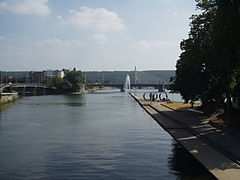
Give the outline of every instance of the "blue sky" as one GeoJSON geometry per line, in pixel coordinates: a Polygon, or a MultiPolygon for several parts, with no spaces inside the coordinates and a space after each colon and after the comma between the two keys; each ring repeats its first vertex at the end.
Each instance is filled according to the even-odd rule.
{"type": "Polygon", "coordinates": [[[189,17],[196,13],[194,0],[67,0],[0,0],[0,70],[33,70],[54,69],[71,68],[75,67],[82,70],[133,70],[136,65],[138,70],[163,69],[175,69],[176,62],[180,53],[179,44],[181,40],[187,38],[190,22],[189,17]]]}

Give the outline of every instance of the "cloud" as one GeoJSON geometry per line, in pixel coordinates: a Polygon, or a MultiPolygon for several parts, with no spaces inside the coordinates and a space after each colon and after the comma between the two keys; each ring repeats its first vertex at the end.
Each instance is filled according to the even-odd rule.
{"type": "Polygon", "coordinates": [[[141,40],[136,42],[135,42],[132,47],[133,49],[141,51],[145,49],[145,50],[162,49],[166,49],[174,47],[179,45],[179,42],[177,40],[173,40],[157,41],[151,41],[145,40],[141,40]]]}
{"type": "Polygon", "coordinates": [[[85,47],[86,43],[84,41],[78,40],[65,40],[58,38],[52,38],[54,39],[49,39],[43,40],[36,42],[35,46],[33,46],[32,51],[34,55],[36,61],[42,62],[37,64],[41,64],[43,69],[47,67],[55,67],[59,68],[66,67],[76,67],[76,64],[81,64],[80,62],[82,61],[85,51],[86,53],[85,47]]]}
{"type": "Polygon", "coordinates": [[[28,14],[45,15],[49,14],[50,12],[50,10],[48,6],[47,5],[48,0],[8,0],[4,2],[0,2],[0,12],[7,13],[11,13],[28,14]]]}
{"type": "Polygon", "coordinates": [[[125,28],[124,21],[119,17],[117,13],[108,10],[103,8],[97,8],[95,9],[87,7],[80,7],[80,11],[76,11],[72,10],[69,11],[70,15],[71,16],[64,18],[60,16],[58,18],[62,23],[75,26],[81,28],[89,28],[100,31],[122,30],[125,28]]]}
{"type": "Polygon", "coordinates": [[[187,16],[187,17],[191,16],[192,12],[176,11],[173,11],[171,14],[171,15],[176,16],[187,16]]]}
{"type": "Polygon", "coordinates": [[[6,38],[4,36],[0,36],[0,40],[5,40],[6,38]]]}
{"type": "Polygon", "coordinates": [[[103,34],[99,34],[95,33],[96,34],[93,34],[86,39],[99,43],[103,43],[103,44],[107,41],[107,37],[103,34]]]}
{"type": "Polygon", "coordinates": [[[130,45],[127,55],[124,55],[127,57],[122,57],[122,59],[130,59],[132,64],[132,65],[137,64],[138,65],[140,69],[152,68],[161,69],[172,69],[169,67],[174,67],[178,58],[180,51],[179,45],[179,41],[174,39],[169,39],[167,40],[142,40],[134,42],[130,45]]]}
{"type": "Polygon", "coordinates": [[[150,41],[143,40],[136,42],[133,46],[135,47],[133,48],[140,49],[147,49],[151,47],[152,42],[150,41]]]}
{"type": "Polygon", "coordinates": [[[53,38],[53,39],[44,40],[37,42],[38,45],[46,47],[77,47],[82,45],[83,43],[82,41],[76,40],[62,40],[57,38],[53,38]]]}

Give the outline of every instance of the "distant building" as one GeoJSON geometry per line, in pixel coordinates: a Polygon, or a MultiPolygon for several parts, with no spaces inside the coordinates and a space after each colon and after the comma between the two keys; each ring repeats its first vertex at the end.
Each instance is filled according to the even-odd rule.
{"type": "Polygon", "coordinates": [[[39,84],[43,82],[44,78],[43,72],[41,71],[30,71],[29,74],[29,83],[38,83],[39,84]]]}
{"type": "Polygon", "coordinates": [[[8,75],[6,76],[2,76],[2,83],[14,83],[18,80],[16,80],[16,76],[8,75]]]}
{"type": "Polygon", "coordinates": [[[52,70],[44,70],[43,72],[43,76],[46,77],[54,77],[54,71],[52,70]]]}
{"type": "Polygon", "coordinates": [[[51,77],[51,78],[55,77],[59,78],[63,78],[65,74],[64,71],[65,70],[44,70],[43,72],[43,76],[46,77],[51,77]]]}
{"type": "Polygon", "coordinates": [[[29,77],[29,72],[25,71],[1,71],[1,83],[26,83],[28,81],[29,77]]]}
{"type": "Polygon", "coordinates": [[[0,83],[35,83],[39,84],[44,82],[43,81],[47,78],[46,77],[54,78],[52,77],[62,78],[66,75],[64,74],[70,71],[66,69],[62,69],[64,70],[53,70],[35,71],[0,71],[1,75],[0,83]]]}
{"type": "Polygon", "coordinates": [[[62,69],[62,70],[64,73],[64,75],[71,71],[72,70],[66,69],[62,69]]]}
{"type": "Polygon", "coordinates": [[[59,78],[63,78],[65,75],[64,71],[62,70],[56,70],[55,72],[55,76],[59,78]]]}

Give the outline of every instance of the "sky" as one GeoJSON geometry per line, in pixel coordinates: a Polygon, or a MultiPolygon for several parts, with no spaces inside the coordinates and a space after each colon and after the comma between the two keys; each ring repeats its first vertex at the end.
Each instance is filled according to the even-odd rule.
{"type": "Polygon", "coordinates": [[[84,71],[121,70],[134,70],[135,66],[140,70],[173,70],[181,52],[179,46],[180,42],[188,37],[190,18],[192,14],[196,14],[195,0],[67,0],[0,0],[0,71],[13,70],[44,70],[49,69],[76,68],[84,71]]]}

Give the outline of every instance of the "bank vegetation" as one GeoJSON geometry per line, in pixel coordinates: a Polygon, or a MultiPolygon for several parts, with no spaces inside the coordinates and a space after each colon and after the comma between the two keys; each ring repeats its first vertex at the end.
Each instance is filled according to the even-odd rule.
{"type": "Polygon", "coordinates": [[[201,14],[193,15],[191,18],[190,30],[188,38],[182,41],[180,45],[182,52],[176,66],[176,76],[171,78],[173,91],[181,93],[182,96],[185,102],[194,102],[200,100],[202,103],[202,108],[209,113],[213,112],[220,108],[223,108],[229,119],[232,113],[233,104],[239,107],[240,97],[240,0],[196,0],[197,4],[197,9],[201,10],[201,14]]]}
{"type": "Polygon", "coordinates": [[[81,71],[78,71],[74,68],[73,70],[65,74],[66,75],[62,78],[54,77],[49,77],[44,80],[43,83],[44,84],[49,87],[51,88],[55,88],[56,89],[58,93],[70,93],[79,92],[82,90],[84,90],[84,85],[86,81],[84,75],[81,71]]]}

